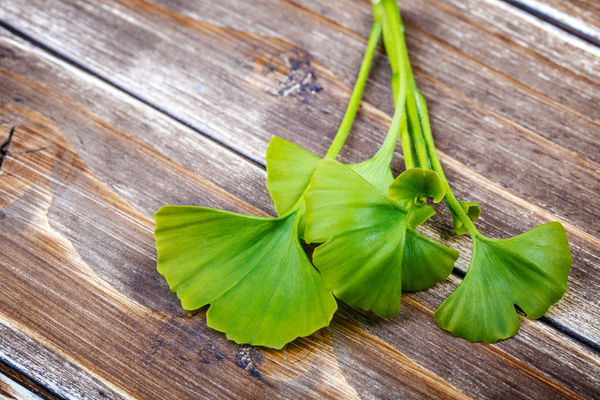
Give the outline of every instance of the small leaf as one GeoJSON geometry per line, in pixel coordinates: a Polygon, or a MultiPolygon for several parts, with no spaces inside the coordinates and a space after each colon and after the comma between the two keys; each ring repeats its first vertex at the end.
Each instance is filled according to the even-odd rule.
{"type": "Polygon", "coordinates": [[[431,207],[425,204],[421,205],[414,205],[409,216],[409,225],[414,228],[422,224],[434,215],[436,214],[436,211],[431,207]]]}
{"type": "Polygon", "coordinates": [[[445,190],[442,182],[437,173],[433,171],[420,168],[412,168],[405,171],[396,178],[389,188],[388,194],[391,199],[397,201],[407,201],[416,199],[420,199],[424,197],[433,197],[433,202],[438,202],[442,200],[445,194],[445,190]]]}
{"type": "Polygon", "coordinates": [[[420,288],[427,284],[432,285],[448,276],[458,255],[455,251],[421,237],[408,227],[408,211],[402,207],[345,165],[332,160],[322,160],[318,165],[306,195],[306,241],[311,242],[325,242],[313,252],[313,261],[321,273],[326,285],[331,288],[336,296],[350,305],[372,310],[382,317],[391,317],[399,312],[404,273],[409,276],[408,286],[420,288]],[[423,254],[432,255],[422,258],[423,254]]]}
{"type": "MultiPolygon", "coordinates": [[[[462,207],[471,221],[476,221],[480,217],[481,213],[481,209],[479,205],[474,202],[469,202],[459,201],[459,203],[462,207]]],[[[453,220],[454,230],[456,234],[461,235],[468,233],[468,230],[464,226],[462,222],[454,212],[451,212],[453,220]]]]}
{"type": "Polygon", "coordinates": [[[265,218],[242,215],[224,211],[192,206],[164,206],[155,214],[156,226],[155,235],[158,254],[158,269],[165,277],[172,291],[176,292],[184,309],[191,310],[210,304],[207,314],[207,325],[224,333],[234,342],[265,346],[278,349],[299,336],[306,336],[328,325],[337,307],[336,301],[307,257],[297,238],[298,209],[285,216],[276,218],[265,218]]]}
{"type": "Polygon", "coordinates": [[[266,156],[267,176],[267,188],[274,202],[278,215],[283,215],[292,209],[301,198],[309,183],[318,162],[319,158],[297,145],[278,137],[273,137],[269,143],[266,156]]]}
{"type": "Polygon", "coordinates": [[[560,299],[567,289],[567,276],[572,263],[571,254],[564,229],[560,223],[552,222],[534,228],[518,236],[507,239],[490,239],[478,234],[473,239],[473,255],[469,269],[464,279],[454,292],[449,296],[435,313],[435,319],[440,327],[470,341],[482,341],[490,343],[512,336],[519,331],[519,320],[514,305],[518,306],[531,318],[540,318],[551,305],[560,299]]]}

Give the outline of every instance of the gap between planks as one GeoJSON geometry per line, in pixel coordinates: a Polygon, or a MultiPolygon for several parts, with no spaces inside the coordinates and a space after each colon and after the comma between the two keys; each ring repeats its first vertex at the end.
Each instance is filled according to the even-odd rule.
{"type": "Polygon", "coordinates": [[[579,21],[573,17],[558,10],[543,10],[539,8],[535,8],[535,2],[533,5],[531,1],[507,0],[500,0],[514,7],[556,27],[563,31],[595,46],[600,48],[600,36],[596,36],[595,32],[585,26],[585,24],[575,24],[579,21]]]}

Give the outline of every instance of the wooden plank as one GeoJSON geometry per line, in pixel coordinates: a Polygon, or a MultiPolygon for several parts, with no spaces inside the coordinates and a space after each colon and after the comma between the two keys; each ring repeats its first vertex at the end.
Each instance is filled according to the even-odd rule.
{"type": "MultiPolygon", "coordinates": [[[[496,69],[534,82],[540,82],[539,87],[547,86],[550,77],[545,74],[524,74],[523,70],[543,68],[548,66],[529,66],[527,53],[533,53],[543,58],[542,64],[550,63],[562,67],[562,71],[581,76],[592,82],[598,82],[598,56],[600,52],[597,47],[585,42],[542,20],[502,0],[449,0],[444,2],[437,0],[426,0],[418,3],[400,0],[399,4],[409,24],[413,20],[415,25],[425,29],[440,40],[445,42],[496,69]],[[494,43],[502,39],[507,45],[501,52],[494,46],[487,46],[488,39],[494,43]]],[[[349,30],[365,33],[364,26],[369,20],[364,2],[355,2],[344,0],[337,0],[326,3],[320,0],[293,0],[294,4],[323,16],[349,30]]],[[[529,0],[516,2],[529,4],[529,0]]],[[[537,87],[530,83],[530,87],[537,87]]]]}
{"type": "MultiPolygon", "coordinates": [[[[500,37],[469,21],[456,11],[434,2],[409,2],[402,5],[406,16],[410,48],[413,60],[425,72],[505,118],[597,164],[600,160],[600,149],[597,138],[600,131],[600,112],[596,106],[600,98],[599,76],[596,72],[595,81],[590,82],[515,43],[507,44],[506,38],[500,37]],[[583,126],[580,120],[582,116],[594,119],[595,123],[583,126]],[[570,131],[564,126],[577,126],[576,130],[570,131]],[[581,88],[580,93],[574,93],[573,86],[581,88]],[[549,120],[546,115],[555,115],[555,120],[549,120]],[[512,99],[508,105],[505,99],[512,99]]],[[[336,1],[323,4],[317,0],[296,6],[278,2],[279,14],[297,22],[280,30],[281,20],[271,18],[269,12],[274,6],[272,1],[265,0],[249,3],[240,9],[235,0],[225,1],[210,7],[198,2],[175,3],[165,0],[155,0],[154,2],[179,13],[201,21],[260,34],[280,37],[302,47],[347,85],[353,81],[353,71],[348,62],[348,48],[356,47],[356,42],[346,35],[342,43],[338,35],[349,32],[360,38],[368,32],[371,17],[369,7],[360,2],[336,1]],[[332,8],[330,20],[315,11],[323,7],[332,8]],[[329,36],[334,44],[320,39],[329,36]],[[235,8],[237,13],[226,12],[235,8]],[[345,23],[342,29],[338,23],[345,23]]],[[[392,101],[377,92],[377,96],[367,96],[367,100],[390,113],[392,101]]],[[[389,92],[386,74],[379,74],[378,82],[389,92]]]]}
{"type": "MultiPolygon", "coordinates": [[[[155,269],[151,215],[160,204],[182,201],[248,211],[261,212],[207,183],[207,176],[237,175],[237,169],[221,169],[244,162],[198,135],[106,85],[31,48],[5,37],[0,42],[3,55],[0,85],[2,123],[19,123],[0,181],[3,203],[0,248],[9,260],[0,264],[3,288],[0,292],[3,322],[59,359],[65,359],[82,370],[80,378],[92,390],[105,385],[118,397],[179,398],[189,396],[231,397],[232,392],[252,397],[350,397],[358,395],[452,398],[474,397],[583,398],[598,391],[598,382],[591,378],[600,367],[600,357],[566,336],[532,322],[526,322],[522,333],[512,340],[514,347],[500,353],[497,346],[473,346],[432,326],[431,309],[426,302],[406,299],[402,314],[391,321],[407,329],[406,320],[411,319],[426,335],[400,330],[394,340],[408,344],[397,347],[346,322],[355,312],[343,310],[329,329],[294,343],[281,353],[235,346],[205,326],[204,311],[185,315],[155,269]],[[196,161],[205,165],[197,173],[170,159],[191,145],[200,152],[196,161]],[[519,361],[520,353],[530,353],[529,335],[555,347],[542,349],[544,357],[519,361]],[[422,367],[422,350],[445,346],[445,362],[422,367]],[[149,139],[171,134],[177,139],[168,148],[149,139]],[[150,124],[123,121],[123,110],[150,124]],[[212,163],[210,154],[216,152],[231,162],[212,163]],[[449,366],[461,361],[464,371],[459,374],[449,366]],[[124,191],[122,177],[135,176],[124,191]],[[125,123],[130,129],[127,134],[114,123],[125,123]]],[[[69,375],[61,375],[61,366],[50,357],[45,376],[69,380],[69,375]]],[[[439,288],[421,294],[434,303],[448,293],[448,286],[438,294],[439,288]]],[[[257,201],[250,183],[238,191],[246,202],[257,201]]],[[[39,353],[21,349],[20,356],[37,360],[39,353]]],[[[264,171],[246,161],[241,170],[264,171]]],[[[16,340],[2,346],[21,348],[24,340],[16,340]]],[[[63,388],[65,397],[78,397],[63,388]]],[[[382,323],[365,325],[372,330],[382,323]]]]}
{"type": "MultiPolygon", "coordinates": [[[[4,362],[4,360],[0,360],[0,374],[5,380],[12,381],[16,386],[21,388],[25,391],[38,397],[36,398],[42,398],[50,400],[58,400],[59,398],[45,386],[44,386],[25,375],[18,370],[16,370],[14,365],[9,365],[4,362]]],[[[8,390],[4,389],[6,393],[8,390]]]]}
{"type": "MultiPolygon", "coordinates": [[[[10,151],[15,154],[4,161],[1,198],[12,203],[3,209],[2,252],[10,258],[3,266],[5,274],[3,308],[11,324],[45,346],[77,363],[81,369],[126,398],[130,393],[147,398],[180,398],[195,393],[218,397],[230,397],[229,392],[288,397],[351,397],[355,392],[340,373],[330,338],[317,335],[296,350],[292,347],[285,353],[261,353],[233,345],[222,336],[206,328],[203,313],[186,317],[156,271],[150,220],[123,203],[90,172],[54,125],[39,114],[16,107],[5,107],[1,120],[21,122],[10,151]],[[211,366],[220,370],[209,372],[213,382],[197,379],[211,366]],[[172,373],[185,374],[171,377],[173,385],[154,387],[172,373]],[[144,301],[144,306],[123,297],[122,292],[144,301]],[[42,312],[42,324],[30,318],[42,312]],[[30,297],[32,301],[21,307],[22,299],[30,297]],[[34,148],[46,148],[37,152],[22,152],[34,148]],[[95,240],[90,232],[103,232],[95,240]],[[233,378],[238,384],[226,383],[233,378]],[[113,242],[107,247],[106,237],[113,242]]],[[[43,107],[44,87],[11,75],[2,89],[22,100],[13,103],[34,107],[65,126],[92,165],[107,172],[106,150],[123,159],[136,150],[138,161],[148,157],[148,150],[132,138],[116,135],[118,129],[103,122],[77,104],[71,103],[52,91],[50,107],[43,107]]],[[[387,381],[407,396],[440,393],[445,398],[464,397],[445,382],[374,340],[356,337],[361,346],[373,351],[364,355],[384,357],[398,375],[387,381]]],[[[188,197],[201,196],[203,202],[219,196],[206,189],[204,180],[194,174],[184,186],[162,173],[169,160],[152,151],[147,167],[154,175],[139,178],[140,186],[129,187],[129,195],[135,197],[142,195],[136,189],[153,187],[160,182],[184,188],[188,197]]],[[[99,108],[119,119],[117,110],[124,107],[159,123],[169,120],[129,100],[130,104],[108,103],[99,108]]],[[[132,175],[141,166],[109,168],[112,186],[119,187],[117,168],[132,175]]],[[[231,195],[221,193],[216,205],[243,210],[231,195]]],[[[107,101],[106,86],[87,91],[85,96],[100,95],[107,101]]],[[[172,201],[182,194],[180,190],[168,190],[160,194],[172,201]]],[[[63,79],[79,97],[81,83],[63,79]]],[[[184,137],[193,142],[206,140],[189,130],[184,137]]],[[[367,391],[369,382],[363,377],[352,384],[367,391]]],[[[345,368],[353,368],[358,358],[342,360],[345,368]]],[[[150,216],[157,207],[137,204],[150,216]]],[[[382,367],[375,366],[370,376],[375,380],[382,367]]],[[[182,130],[171,123],[170,130],[182,136],[182,130]]],[[[224,152],[212,144],[205,152],[224,152]]],[[[211,174],[218,172],[218,165],[211,165],[211,174]]],[[[178,167],[178,174],[186,176],[185,168],[178,167]]],[[[27,357],[38,357],[37,352],[26,352],[27,357]]],[[[338,334],[345,337],[345,329],[341,325],[338,334]]],[[[246,162],[245,169],[259,169],[246,162]]],[[[22,341],[14,341],[12,346],[23,346],[22,341]]],[[[53,373],[59,373],[61,367],[54,365],[53,373]]],[[[147,135],[147,130],[137,131],[140,136],[147,135]]],[[[73,392],[62,393],[74,397],[73,392]]]]}
{"type": "MultiPolygon", "coordinates": [[[[78,60],[83,60],[93,69],[111,76],[116,82],[133,90],[254,159],[263,159],[267,143],[273,133],[292,140],[318,154],[323,154],[339,120],[348,95],[348,87],[331,71],[356,70],[361,51],[355,50],[345,58],[341,49],[357,48],[363,42],[346,31],[336,36],[325,36],[319,29],[332,34],[332,25],[318,21],[306,28],[316,13],[292,14],[274,3],[272,8],[298,22],[298,16],[304,16],[300,26],[313,33],[296,40],[315,49],[322,45],[331,56],[323,58],[331,70],[313,59],[309,53],[286,41],[208,24],[141,1],[107,2],[100,3],[32,3],[27,12],[17,4],[2,8],[3,18],[19,22],[19,27],[78,60]],[[305,78],[310,72],[324,90],[318,92],[296,86],[297,90],[282,98],[278,92],[292,81],[305,78]],[[334,41],[315,41],[320,37],[336,37],[334,41]],[[151,66],[157,58],[161,60],[161,69],[151,66]],[[109,36],[99,42],[96,31],[109,36]],[[289,61],[291,57],[298,62],[296,70],[289,61]],[[156,34],[156,26],[161,26],[160,35],[156,34]]],[[[481,78],[468,83],[469,87],[487,87],[503,77],[484,70],[472,60],[462,59],[437,42],[430,41],[428,46],[413,48],[420,85],[430,101],[433,126],[440,149],[454,158],[443,158],[450,167],[451,182],[460,196],[480,201],[486,210],[499,210],[482,229],[484,233],[499,236],[513,235],[542,222],[558,218],[566,224],[575,255],[570,284],[572,289],[550,315],[561,324],[593,341],[600,342],[600,333],[594,321],[598,318],[600,307],[598,291],[598,226],[595,222],[600,206],[595,200],[600,184],[596,176],[597,168],[593,163],[488,108],[423,70],[425,66],[437,74],[465,76],[484,74],[481,78]],[[446,54],[441,58],[432,53],[422,54],[430,44],[446,54]],[[473,67],[468,72],[459,70],[462,64],[473,67]],[[502,208],[497,205],[499,195],[502,199],[502,208]],[[436,65],[446,65],[447,72],[436,65]]],[[[374,152],[390,121],[385,113],[366,102],[354,133],[342,153],[342,160],[357,161],[374,152]]],[[[571,117],[571,129],[585,144],[583,152],[598,146],[596,124],[588,119],[571,117]]],[[[390,97],[385,68],[378,68],[372,88],[383,103],[382,91],[390,97]]],[[[531,92],[516,108],[529,108],[532,113],[545,100],[531,92]]],[[[561,121],[536,117],[532,124],[549,123],[561,128],[561,121]]],[[[413,40],[432,40],[419,29],[414,29],[413,40]]],[[[280,32],[289,32],[291,24],[279,18],[280,32]]],[[[560,111],[546,109],[544,115],[560,111]]],[[[393,165],[400,170],[400,159],[393,165]]],[[[366,6],[362,12],[366,15],[370,12],[366,6]]]]}
{"type": "MultiPolygon", "coordinates": [[[[54,350],[37,341],[26,333],[20,331],[6,319],[3,311],[0,315],[0,354],[4,360],[10,361],[12,367],[21,372],[20,377],[23,385],[37,391],[44,399],[83,398],[98,398],[117,399],[122,397],[116,391],[96,376],[83,369],[66,356],[58,353],[54,350]],[[23,381],[22,374],[27,373],[27,378],[23,381]],[[35,378],[35,383],[30,379],[35,378]]],[[[14,371],[2,369],[5,374],[14,373],[14,371]]]]}

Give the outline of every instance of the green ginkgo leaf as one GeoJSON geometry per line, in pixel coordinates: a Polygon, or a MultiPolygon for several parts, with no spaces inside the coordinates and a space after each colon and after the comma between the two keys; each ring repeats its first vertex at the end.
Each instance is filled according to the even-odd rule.
{"type": "Polygon", "coordinates": [[[420,168],[412,168],[401,174],[389,187],[388,194],[391,199],[395,201],[408,201],[417,200],[424,202],[424,197],[432,197],[434,202],[438,202],[442,200],[445,194],[445,190],[441,181],[436,172],[420,168]]]}
{"type": "Polygon", "coordinates": [[[155,214],[156,226],[155,235],[158,252],[158,269],[165,277],[172,291],[176,292],[184,309],[193,310],[210,304],[207,314],[207,326],[226,333],[228,338],[237,342],[279,348],[297,337],[308,335],[319,329],[328,325],[337,307],[336,301],[307,257],[298,239],[296,226],[299,210],[277,218],[264,218],[193,206],[164,206],[155,214]]]}
{"type": "MultiPolygon", "coordinates": [[[[279,137],[273,137],[269,143],[266,155],[267,187],[275,205],[278,214],[282,215],[289,211],[301,198],[309,184],[314,171],[320,158],[295,144],[279,137]]],[[[376,156],[365,161],[354,164],[348,164],[349,167],[383,192],[387,190],[394,179],[388,161],[383,157],[376,156]]]]}
{"type": "MultiPolygon", "coordinates": [[[[295,144],[279,137],[273,137],[268,145],[266,158],[267,164],[267,187],[272,198],[279,215],[283,215],[293,207],[299,205],[301,210],[298,225],[299,237],[304,239],[305,223],[304,216],[304,203],[302,198],[310,182],[312,176],[320,159],[315,155],[295,144]]],[[[375,186],[385,191],[394,180],[387,158],[379,155],[358,164],[348,164],[349,167],[375,186]]],[[[424,221],[432,215],[425,209],[423,213],[416,213],[413,222],[424,221]]]]}
{"type": "MultiPolygon", "coordinates": [[[[412,201],[405,205],[390,199],[376,187],[355,172],[351,168],[333,160],[323,160],[318,164],[305,197],[306,205],[306,224],[305,241],[322,244],[313,252],[313,262],[320,272],[327,286],[332,289],[336,296],[350,305],[372,310],[382,317],[391,317],[399,312],[404,274],[408,277],[407,290],[420,290],[447,278],[459,253],[420,236],[408,225],[412,201]]],[[[408,171],[399,176],[396,180],[405,180],[405,175],[408,171]]],[[[415,196],[425,196],[430,193],[422,192],[415,196]]]]}
{"type": "Polygon", "coordinates": [[[518,332],[520,326],[515,304],[530,317],[535,319],[541,317],[551,305],[560,299],[567,290],[567,278],[572,262],[571,254],[564,229],[560,223],[552,222],[534,228],[518,236],[507,239],[491,239],[479,234],[473,235],[473,253],[471,263],[466,276],[456,290],[449,296],[435,313],[435,319],[440,327],[470,341],[481,341],[490,343],[512,336],[518,332]]]}

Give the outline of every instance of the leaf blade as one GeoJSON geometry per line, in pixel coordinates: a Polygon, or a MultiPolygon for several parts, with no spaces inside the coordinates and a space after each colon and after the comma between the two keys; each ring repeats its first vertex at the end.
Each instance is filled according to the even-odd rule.
{"type": "Polygon", "coordinates": [[[471,264],[466,276],[458,287],[437,310],[434,317],[440,327],[470,341],[482,341],[491,343],[513,336],[519,329],[519,322],[514,305],[518,305],[530,318],[538,318],[544,314],[550,306],[560,299],[567,290],[567,279],[572,260],[564,228],[557,222],[551,222],[534,228],[518,236],[507,239],[490,239],[481,235],[474,237],[474,249],[471,264]]]}
{"type": "Polygon", "coordinates": [[[414,233],[408,226],[408,211],[393,201],[347,166],[332,160],[324,160],[319,163],[306,196],[307,213],[305,218],[307,222],[306,240],[310,242],[325,242],[313,253],[313,261],[320,271],[327,286],[332,289],[336,296],[350,305],[372,310],[382,317],[391,317],[397,314],[400,308],[403,285],[403,274],[407,273],[410,278],[407,283],[411,288],[427,288],[448,276],[457,257],[457,252],[414,233]],[[443,255],[442,259],[419,259],[423,251],[443,255]]]}
{"type": "Polygon", "coordinates": [[[298,209],[280,218],[262,218],[199,207],[183,206],[167,206],[160,209],[155,216],[157,227],[155,233],[158,256],[158,270],[166,279],[171,289],[176,292],[185,309],[194,309],[210,304],[207,314],[207,322],[210,327],[225,332],[228,338],[237,342],[279,348],[299,336],[306,336],[323,327],[328,325],[337,307],[335,300],[308,259],[297,238],[298,209]]]}

